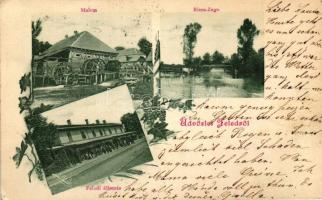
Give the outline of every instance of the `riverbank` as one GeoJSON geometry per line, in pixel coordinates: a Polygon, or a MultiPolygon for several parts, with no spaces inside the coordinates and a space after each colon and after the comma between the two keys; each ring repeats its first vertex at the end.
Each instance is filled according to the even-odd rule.
{"type": "Polygon", "coordinates": [[[216,98],[220,97],[225,98],[254,98],[263,97],[264,90],[263,85],[251,79],[234,78],[223,69],[213,69],[212,71],[199,73],[198,75],[186,75],[175,73],[161,73],[161,96],[168,98],[181,98],[185,99],[194,98],[216,98]]]}

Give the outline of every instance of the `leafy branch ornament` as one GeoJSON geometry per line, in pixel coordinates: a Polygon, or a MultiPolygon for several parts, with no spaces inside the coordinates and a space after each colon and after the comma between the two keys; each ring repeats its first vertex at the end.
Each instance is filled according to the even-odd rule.
{"type": "Polygon", "coordinates": [[[32,135],[34,130],[34,126],[32,124],[28,123],[26,119],[34,114],[34,112],[31,108],[32,101],[31,82],[31,73],[27,73],[29,74],[26,74],[21,78],[19,82],[20,86],[20,93],[22,94],[26,93],[29,88],[29,94],[30,95],[26,96],[19,97],[19,103],[20,113],[25,113],[25,118],[27,126],[27,132],[25,133],[21,142],[20,147],[16,147],[16,153],[13,157],[14,162],[15,161],[17,169],[19,167],[23,159],[24,158],[25,158],[32,164],[32,168],[28,173],[29,182],[31,182],[31,176],[34,172],[36,173],[39,180],[43,180],[43,173],[41,165],[39,160],[35,152],[35,147],[33,142],[32,135]],[[30,149],[30,153],[27,152],[27,149],[30,149]]]}
{"type": "Polygon", "coordinates": [[[178,109],[184,113],[192,108],[193,104],[192,100],[170,99],[163,98],[160,96],[153,96],[155,97],[143,99],[143,103],[141,105],[138,109],[143,109],[143,116],[141,119],[148,128],[147,134],[152,134],[154,138],[151,142],[155,142],[159,140],[159,139],[163,139],[167,140],[167,136],[173,132],[167,129],[168,123],[166,123],[166,114],[167,110],[172,109],[178,109]]]}

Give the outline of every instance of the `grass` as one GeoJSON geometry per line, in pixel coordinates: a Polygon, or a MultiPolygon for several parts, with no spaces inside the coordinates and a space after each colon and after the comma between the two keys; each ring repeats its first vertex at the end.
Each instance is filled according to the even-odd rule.
{"type": "Polygon", "coordinates": [[[63,105],[83,98],[102,92],[107,90],[107,87],[102,86],[98,85],[88,85],[84,86],[78,86],[66,87],[57,89],[39,90],[34,91],[35,103],[32,105],[36,107],[38,106],[42,103],[45,105],[53,105],[53,107],[55,107],[63,105]]]}
{"type": "MultiPolygon", "coordinates": [[[[39,107],[42,103],[45,105],[52,105],[54,108],[80,99],[106,91],[110,87],[98,85],[80,85],[76,86],[68,86],[63,88],[35,90],[34,92],[35,102],[32,107],[39,107]]],[[[130,92],[132,94],[132,98],[135,100],[143,99],[143,97],[148,96],[152,96],[153,90],[151,81],[141,81],[136,83],[132,86],[129,86],[130,92]]]]}

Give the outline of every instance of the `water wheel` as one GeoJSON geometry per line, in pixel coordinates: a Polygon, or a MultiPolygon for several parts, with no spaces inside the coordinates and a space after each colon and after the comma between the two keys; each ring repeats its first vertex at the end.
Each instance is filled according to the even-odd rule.
{"type": "Polygon", "coordinates": [[[64,63],[60,63],[54,67],[52,76],[54,80],[56,85],[64,84],[64,75],[68,70],[68,66],[64,63]]]}
{"type": "Polygon", "coordinates": [[[89,83],[92,84],[94,83],[97,84],[103,81],[104,77],[102,76],[104,76],[103,71],[104,73],[105,64],[104,60],[96,58],[95,59],[91,59],[87,60],[83,63],[82,72],[83,74],[88,76],[89,80],[89,83]]]}

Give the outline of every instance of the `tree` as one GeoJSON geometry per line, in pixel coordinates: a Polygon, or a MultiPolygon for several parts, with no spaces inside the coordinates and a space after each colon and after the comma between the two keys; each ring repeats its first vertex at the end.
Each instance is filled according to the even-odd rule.
{"type": "Polygon", "coordinates": [[[53,147],[55,141],[56,135],[57,130],[55,125],[51,123],[47,123],[46,119],[39,114],[51,108],[51,106],[46,106],[42,104],[41,106],[34,109],[33,110],[29,108],[30,115],[26,115],[25,119],[28,131],[25,135],[24,139],[21,143],[20,147],[16,147],[16,153],[13,157],[13,159],[16,163],[16,165],[18,168],[24,156],[26,156],[31,163],[32,163],[33,167],[28,174],[30,182],[31,180],[31,174],[35,171],[40,181],[43,178],[41,168],[45,171],[46,175],[48,175],[47,167],[54,161],[52,157],[49,150],[53,147]],[[34,161],[27,155],[26,150],[30,147],[30,151],[34,158],[34,161]],[[37,150],[38,155],[37,157],[35,152],[34,148],[37,150]]]}
{"type": "Polygon", "coordinates": [[[225,56],[223,62],[223,64],[229,64],[230,61],[228,56],[225,56]]]}
{"type": "Polygon", "coordinates": [[[235,53],[231,55],[230,62],[231,65],[233,70],[232,71],[232,76],[235,78],[237,78],[237,72],[239,69],[240,63],[241,63],[239,55],[236,53],[235,53]]]}
{"type": "Polygon", "coordinates": [[[259,33],[259,31],[256,26],[252,22],[250,19],[246,18],[243,23],[240,27],[237,32],[238,46],[238,54],[240,54],[243,63],[247,62],[248,59],[250,54],[254,51],[253,47],[254,39],[259,33]]]}
{"type": "Polygon", "coordinates": [[[54,142],[56,141],[57,134],[56,136],[57,129],[55,125],[51,123],[47,123],[46,119],[39,114],[35,112],[34,113],[34,114],[26,118],[27,125],[31,125],[33,128],[33,132],[31,136],[31,138],[34,144],[38,154],[41,163],[46,174],[48,171],[45,169],[53,162],[54,162],[53,158],[50,154],[50,149],[54,146],[54,142]]]}
{"type": "Polygon", "coordinates": [[[138,45],[140,49],[140,51],[144,53],[147,57],[151,51],[152,47],[152,43],[148,41],[145,37],[144,37],[140,39],[138,43],[138,45]]]}
{"type": "Polygon", "coordinates": [[[239,65],[237,69],[238,69],[238,76],[243,77],[253,77],[258,76],[254,73],[259,72],[259,60],[257,52],[253,49],[253,45],[255,37],[259,34],[259,31],[256,26],[250,19],[246,18],[243,22],[243,23],[237,31],[238,47],[237,52],[239,59],[240,64],[239,65]],[[258,68],[257,70],[254,68],[258,68]]]}
{"type": "Polygon", "coordinates": [[[259,83],[263,84],[264,78],[264,51],[265,50],[261,49],[257,52],[255,51],[251,51],[249,55],[249,57],[242,68],[241,67],[240,72],[243,76],[244,77],[248,77],[252,78],[259,83]]]}
{"type": "Polygon", "coordinates": [[[197,35],[200,31],[202,27],[199,23],[189,23],[185,28],[183,38],[183,52],[185,55],[184,63],[190,65],[193,63],[192,60],[194,53],[194,49],[197,42],[197,35]]]}
{"type": "Polygon", "coordinates": [[[105,70],[113,72],[119,72],[121,65],[121,63],[117,60],[112,60],[108,61],[105,65],[105,70]]]}
{"type": "Polygon", "coordinates": [[[115,50],[120,51],[120,50],[124,50],[125,48],[122,46],[119,46],[115,47],[115,50]]]}
{"type": "Polygon", "coordinates": [[[203,55],[203,59],[202,63],[206,65],[212,64],[211,63],[211,57],[209,53],[208,52],[203,55]]]}
{"type": "Polygon", "coordinates": [[[125,128],[126,132],[135,131],[138,135],[140,138],[142,134],[143,136],[143,132],[140,121],[136,113],[135,112],[133,113],[129,113],[125,114],[121,117],[121,121],[125,128]]]}
{"type": "Polygon", "coordinates": [[[36,19],[38,20],[36,22],[32,21],[32,38],[37,38],[40,34],[42,30],[42,23],[40,19],[36,19]]]}
{"type": "Polygon", "coordinates": [[[30,80],[31,78],[30,87],[30,91],[31,103],[34,99],[33,88],[33,74],[34,60],[34,56],[36,52],[35,53],[34,44],[35,43],[37,38],[40,34],[42,30],[42,23],[40,19],[39,18],[36,22],[32,21],[31,27],[32,31],[32,56],[31,65],[31,69],[30,80]]]}
{"type": "Polygon", "coordinates": [[[39,41],[39,40],[35,38],[34,40],[33,38],[32,47],[33,55],[40,55],[38,54],[43,52],[52,46],[49,42],[45,41],[47,42],[39,41]]]}
{"type": "Polygon", "coordinates": [[[34,50],[35,50],[34,48],[34,44],[38,43],[37,42],[36,40],[37,38],[40,34],[42,30],[42,23],[40,19],[39,18],[36,22],[32,21],[32,44],[33,44],[32,48],[33,46],[32,51],[32,55],[37,55],[34,50]]]}
{"type": "Polygon", "coordinates": [[[200,57],[197,57],[193,58],[193,59],[192,63],[194,67],[194,70],[196,70],[200,69],[200,67],[202,63],[202,58],[200,57]]]}
{"type": "Polygon", "coordinates": [[[264,48],[260,48],[258,51],[257,56],[258,54],[258,65],[256,67],[255,71],[257,75],[256,76],[256,77],[260,82],[263,86],[264,84],[264,48]]]}
{"type": "Polygon", "coordinates": [[[225,59],[223,54],[216,50],[213,54],[212,57],[212,63],[215,64],[222,64],[224,60],[225,59]]]}

